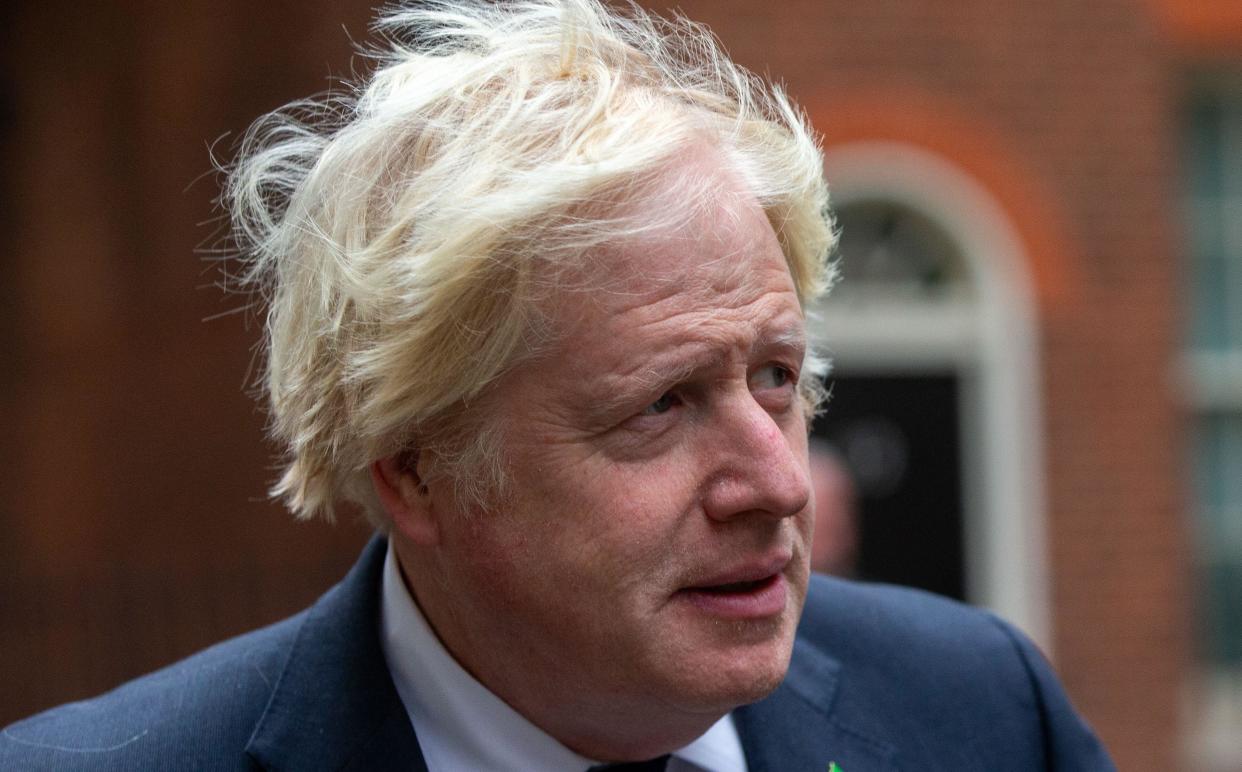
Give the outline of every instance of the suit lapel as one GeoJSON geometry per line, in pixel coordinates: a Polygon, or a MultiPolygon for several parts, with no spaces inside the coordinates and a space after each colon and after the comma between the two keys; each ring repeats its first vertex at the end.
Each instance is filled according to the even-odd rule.
{"type": "Polygon", "coordinates": [[[411,770],[426,772],[426,765],[404,707],[392,683],[379,639],[379,587],[386,546],[381,538],[372,539],[351,572],[309,610],[267,706],[247,746],[247,752],[265,768],[276,770],[324,769],[411,770]]]}
{"type": "Polygon", "coordinates": [[[865,706],[851,706],[842,718],[835,714],[841,676],[841,664],[817,647],[800,638],[795,644],[789,672],[780,687],[763,701],[737,709],[734,717],[750,772],[781,772],[785,770],[808,770],[812,772],[825,772],[833,761],[845,772],[880,770],[895,770],[895,749],[890,743],[855,729],[846,723],[855,709],[866,711],[865,706]]]}

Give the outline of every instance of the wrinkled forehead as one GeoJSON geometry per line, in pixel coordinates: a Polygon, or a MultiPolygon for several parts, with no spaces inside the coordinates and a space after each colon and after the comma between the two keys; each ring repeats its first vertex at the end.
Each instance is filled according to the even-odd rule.
{"type": "Polygon", "coordinates": [[[594,204],[589,216],[608,220],[613,237],[583,251],[562,278],[561,289],[597,296],[615,295],[670,294],[680,292],[721,292],[745,286],[753,264],[744,257],[780,246],[759,201],[717,147],[705,144],[692,146],[647,178],[612,194],[606,202],[594,204]]]}

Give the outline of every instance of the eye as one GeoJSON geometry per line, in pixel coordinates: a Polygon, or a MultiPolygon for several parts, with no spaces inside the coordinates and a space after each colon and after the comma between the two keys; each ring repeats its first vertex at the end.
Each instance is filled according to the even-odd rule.
{"type": "Polygon", "coordinates": [[[751,388],[755,390],[780,389],[790,385],[794,382],[794,374],[790,369],[784,366],[774,364],[765,366],[756,372],[751,378],[751,388]]]}
{"type": "Polygon", "coordinates": [[[644,409],[642,415],[659,415],[667,412],[673,408],[677,403],[677,397],[671,392],[666,392],[644,409]]]}

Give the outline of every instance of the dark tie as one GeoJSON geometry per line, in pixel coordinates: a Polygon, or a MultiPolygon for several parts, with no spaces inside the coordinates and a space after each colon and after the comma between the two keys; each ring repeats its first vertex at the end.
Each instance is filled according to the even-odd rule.
{"type": "Polygon", "coordinates": [[[587,772],[664,772],[671,755],[667,754],[656,758],[644,761],[636,762],[597,765],[591,767],[587,772]]]}

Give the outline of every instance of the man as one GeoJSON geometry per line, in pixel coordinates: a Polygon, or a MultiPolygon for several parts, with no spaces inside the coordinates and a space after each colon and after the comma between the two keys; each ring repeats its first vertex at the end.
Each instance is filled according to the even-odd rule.
{"type": "Polygon", "coordinates": [[[394,46],[350,105],[307,111],[326,126],[275,114],[251,130],[226,194],[269,308],[267,385],[275,434],[290,451],[277,491],[301,517],[359,506],[381,531],[347,579],[302,615],[216,647],[92,701],[62,707],[5,729],[0,750],[2,768],[585,770],[606,761],[682,770],[1105,769],[1112,767],[1029,642],[995,617],[919,594],[808,577],[813,516],[806,439],[821,374],[806,349],[803,307],[828,285],[831,232],[819,153],[800,117],[781,96],[733,67],[701,29],[613,15],[593,0],[537,0],[509,3],[431,3],[393,12],[380,24],[394,46]]]}

